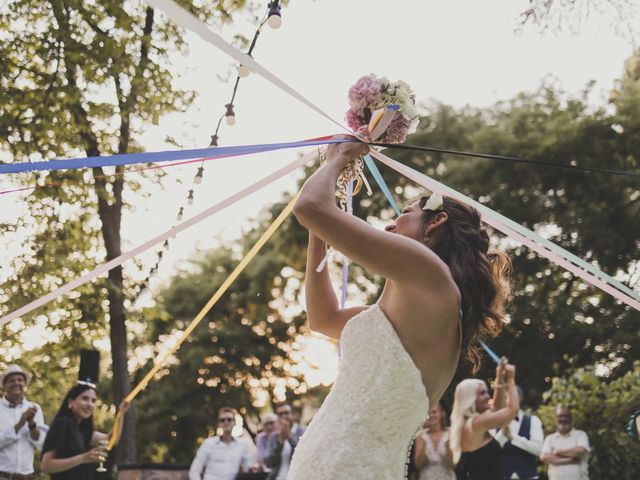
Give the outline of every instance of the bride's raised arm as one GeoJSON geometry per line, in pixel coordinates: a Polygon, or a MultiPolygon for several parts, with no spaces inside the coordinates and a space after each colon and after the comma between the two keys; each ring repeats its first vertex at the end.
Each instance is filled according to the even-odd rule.
{"type": "Polygon", "coordinates": [[[325,242],[310,231],[307,257],[305,286],[306,308],[309,326],[312,330],[336,339],[340,336],[343,327],[350,318],[366,308],[361,306],[343,309],[339,308],[339,302],[329,276],[328,267],[323,268],[320,272],[316,271],[318,266],[326,256],[327,250],[325,242]]]}
{"type": "Polygon", "coordinates": [[[418,285],[438,291],[449,286],[451,278],[448,268],[434,253],[418,240],[425,232],[416,232],[415,239],[378,230],[359,218],[345,213],[337,207],[335,199],[335,186],[337,178],[346,165],[368,151],[367,144],[360,142],[349,142],[330,145],[327,154],[327,162],[310,177],[305,184],[293,211],[299,222],[311,232],[341,252],[373,273],[379,274],[396,282],[411,285],[418,285]]]}

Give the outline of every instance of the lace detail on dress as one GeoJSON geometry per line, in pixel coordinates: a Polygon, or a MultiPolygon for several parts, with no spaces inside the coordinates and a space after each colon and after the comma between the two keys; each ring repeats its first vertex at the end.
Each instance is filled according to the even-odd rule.
{"type": "Polygon", "coordinates": [[[287,480],[398,480],[406,477],[406,465],[411,442],[424,421],[429,403],[420,372],[403,346],[392,325],[377,304],[350,319],[341,335],[342,354],[338,376],[331,390],[295,449],[287,480]]]}

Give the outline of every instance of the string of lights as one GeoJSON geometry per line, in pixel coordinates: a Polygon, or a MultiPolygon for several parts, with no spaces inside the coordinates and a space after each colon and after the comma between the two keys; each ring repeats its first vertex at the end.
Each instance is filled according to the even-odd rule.
{"type": "MultiPolygon", "coordinates": [[[[236,78],[231,97],[228,103],[224,105],[224,112],[218,119],[214,133],[211,135],[209,146],[214,147],[219,147],[219,136],[220,129],[223,119],[228,126],[236,125],[236,117],[234,104],[241,78],[245,78],[250,75],[251,71],[246,65],[238,65],[236,78]]],[[[257,29],[250,44],[247,54],[251,57],[259,36],[264,26],[267,25],[272,29],[279,29],[282,23],[281,8],[278,0],[271,0],[267,6],[267,12],[264,16],[257,29]]],[[[155,263],[151,268],[143,281],[138,285],[133,297],[134,302],[149,285],[152,277],[158,270],[161,262],[164,256],[164,252],[170,248],[169,240],[166,240],[161,249],[156,252],[157,257],[155,263]]],[[[191,206],[194,202],[195,186],[202,183],[204,174],[204,158],[194,177],[187,194],[187,206],[191,206]]],[[[180,204],[176,217],[176,221],[179,222],[184,218],[185,206],[180,204]]]]}

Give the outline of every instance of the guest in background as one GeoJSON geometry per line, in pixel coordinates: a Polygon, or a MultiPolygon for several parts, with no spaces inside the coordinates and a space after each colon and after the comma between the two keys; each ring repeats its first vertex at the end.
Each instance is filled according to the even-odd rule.
{"type": "MultiPolygon", "coordinates": [[[[90,478],[92,467],[88,465],[106,460],[106,447],[110,434],[102,433],[94,430],[93,417],[97,396],[94,386],[84,383],[79,383],[70,389],[66,395],[55,417],[47,434],[42,451],[41,467],[43,472],[50,475],[52,480],[76,480],[90,478]]],[[[124,414],[129,408],[128,402],[122,402],[118,408],[124,414]]],[[[119,419],[119,424],[115,430],[122,433],[122,423],[124,419],[123,414],[119,419]]],[[[120,438],[115,438],[116,443],[120,438]]]]}
{"type": "Polygon", "coordinates": [[[590,450],[588,435],[583,431],[573,428],[573,421],[570,409],[560,406],[556,410],[556,423],[557,431],[545,438],[540,459],[549,466],[548,473],[549,480],[588,480],[588,454],[590,450]]]}
{"type": "Polygon", "coordinates": [[[498,442],[489,434],[492,429],[506,427],[519,411],[519,400],[515,384],[515,367],[507,363],[505,357],[497,367],[493,401],[491,405],[487,386],[484,381],[473,379],[463,380],[456,388],[451,418],[452,422],[450,437],[450,445],[459,478],[465,480],[503,480],[501,457],[502,450],[498,442]]]}
{"type": "Polygon", "coordinates": [[[281,415],[278,419],[278,430],[269,436],[269,453],[265,461],[266,465],[270,470],[268,480],[286,480],[290,465],[293,453],[298,443],[299,438],[294,432],[293,425],[287,416],[281,415]]]}
{"type": "Polygon", "coordinates": [[[24,394],[30,379],[30,375],[15,363],[7,367],[0,378],[0,383],[5,394],[0,401],[0,480],[6,480],[19,478],[25,480],[36,480],[34,469],[34,452],[42,448],[47,428],[44,422],[41,406],[26,399],[24,394]]]}
{"type": "Polygon", "coordinates": [[[275,408],[275,412],[279,418],[283,418],[287,420],[291,423],[291,431],[293,436],[299,440],[305,431],[307,429],[296,422],[296,416],[293,407],[290,403],[285,401],[277,404],[275,408]]]}
{"type": "Polygon", "coordinates": [[[414,455],[413,457],[415,466],[418,471],[418,480],[455,480],[456,478],[453,467],[452,453],[449,447],[449,432],[446,426],[446,415],[442,406],[439,402],[435,407],[430,410],[422,429],[416,437],[414,455]]]}
{"type": "Polygon", "coordinates": [[[530,480],[539,478],[537,471],[538,459],[542,451],[544,436],[541,420],[537,416],[525,414],[522,408],[525,398],[523,388],[516,386],[521,407],[515,419],[511,421],[508,427],[499,430],[493,435],[503,448],[502,461],[504,479],[526,479],[530,480]]]}
{"type": "Polygon", "coordinates": [[[276,431],[278,418],[276,414],[272,412],[266,412],[262,417],[260,427],[260,431],[257,435],[255,440],[257,451],[256,450],[258,467],[261,471],[265,471],[267,468],[264,462],[269,452],[268,446],[269,436],[276,431]]]}
{"type": "Polygon", "coordinates": [[[232,432],[235,425],[237,413],[235,409],[228,407],[221,407],[218,413],[218,425],[222,432],[221,436],[210,437],[205,440],[199,448],[189,470],[189,480],[235,480],[237,474],[243,471],[249,471],[253,465],[254,461],[250,453],[248,445],[244,442],[233,437],[232,432]]]}

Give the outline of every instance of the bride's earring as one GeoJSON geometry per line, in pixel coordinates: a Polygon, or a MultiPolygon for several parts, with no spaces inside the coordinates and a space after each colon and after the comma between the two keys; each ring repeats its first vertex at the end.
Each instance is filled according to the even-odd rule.
{"type": "Polygon", "coordinates": [[[427,243],[428,245],[429,237],[430,239],[428,231],[425,231],[425,235],[424,236],[423,241],[426,245],[427,243]]]}

